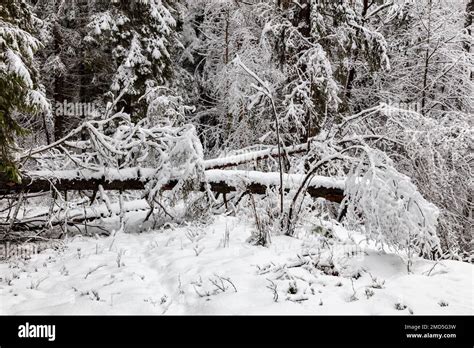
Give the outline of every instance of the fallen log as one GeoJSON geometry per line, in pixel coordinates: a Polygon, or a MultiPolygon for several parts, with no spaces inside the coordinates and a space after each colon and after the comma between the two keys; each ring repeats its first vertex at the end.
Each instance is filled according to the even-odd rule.
{"type": "MultiPolygon", "coordinates": [[[[280,154],[277,147],[276,146],[262,150],[252,151],[242,154],[210,159],[204,161],[205,169],[224,169],[271,158],[278,158],[280,154]]],[[[396,140],[378,135],[365,135],[361,136],[351,137],[342,139],[337,142],[340,145],[344,145],[348,143],[359,143],[362,141],[366,141],[370,140],[377,141],[383,140],[400,146],[402,145],[396,140]]],[[[311,147],[311,142],[316,140],[316,138],[312,137],[305,143],[284,147],[281,152],[283,156],[308,153],[311,147]]]]}
{"type": "MultiPolygon", "coordinates": [[[[223,169],[233,167],[251,162],[258,161],[270,158],[278,158],[280,155],[277,147],[272,148],[243,154],[231,156],[220,158],[211,159],[204,161],[204,165],[207,170],[212,169],[223,169]]],[[[308,144],[306,143],[283,148],[282,153],[289,155],[304,153],[308,151],[308,144]]]]}
{"type": "MultiPolygon", "coordinates": [[[[111,211],[105,204],[101,204],[92,206],[85,206],[67,210],[57,210],[52,212],[51,217],[48,207],[39,212],[30,216],[19,216],[13,225],[12,231],[29,231],[47,229],[52,227],[65,225],[70,226],[81,224],[87,225],[95,220],[98,220],[115,216],[119,216],[121,212],[119,202],[110,205],[111,211]]],[[[140,199],[126,202],[125,201],[123,209],[125,213],[143,211],[141,212],[149,211],[151,208],[145,199],[140,199]]],[[[0,230],[9,223],[0,221],[0,230]]]]}
{"type": "MultiPolygon", "coordinates": [[[[0,175],[0,195],[9,195],[23,192],[28,194],[42,192],[48,192],[54,189],[60,191],[97,191],[100,185],[106,190],[128,191],[135,190],[145,190],[146,186],[156,175],[156,170],[152,168],[139,168],[117,169],[105,168],[101,171],[81,170],[51,171],[27,172],[22,174],[22,183],[15,183],[0,175]]],[[[205,170],[205,179],[200,185],[199,190],[204,191],[208,188],[212,191],[223,194],[238,191],[246,191],[257,194],[264,194],[268,189],[279,188],[279,173],[267,173],[252,171],[224,170],[205,170]]],[[[340,203],[344,197],[344,180],[324,177],[315,177],[308,185],[307,192],[314,198],[323,198],[329,201],[340,203]]],[[[299,187],[305,176],[297,174],[284,174],[284,189],[288,191],[299,187]]],[[[171,190],[178,184],[178,180],[170,180],[162,188],[162,190],[171,190]]]]}

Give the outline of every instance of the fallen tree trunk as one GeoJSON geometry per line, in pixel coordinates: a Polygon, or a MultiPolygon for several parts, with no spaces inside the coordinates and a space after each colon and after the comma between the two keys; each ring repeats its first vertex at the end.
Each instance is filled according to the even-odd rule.
{"type": "MultiPolygon", "coordinates": [[[[74,226],[79,224],[83,224],[87,227],[90,222],[101,219],[120,215],[121,212],[119,203],[110,204],[111,211],[106,204],[102,204],[94,206],[85,206],[72,209],[67,211],[63,210],[56,210],[50,215],[49,208],[30,216],[19,217],[14,223],[12,231],[16,232],[21,231],[31,231],[58,226],[74,226]]],[[[141,199],[125,202],[123,209],[125,213],[143,211],[149,211],[151,208],[145,199],[141,199]]],[[[0,221],[0,230],[9,223],[0,221]]]]}
{"type": "MultiPolygon", "coordinates": [[[[0,176],[0,195],[9,195],[22,192],[27,193],[49,192],[54,189],[58,191],[97,191],[100,185],[106,190],[128,191],[133,190],[145,190],[146,184],[152,180],[156,170],[149,168],[130,168],[121,170],[113,169],[105,169],[99,172],[87,170],[79,170],[48,172],[28,172],[23,174],[22,183],[14,183],[0,176]]],[[[269,189],[279,187],[279,173],[267,173],[247,171],[206,170],[205,179],[200,185],[199,189],[204,192],[208,186],[211,191],[223,194],[238,191],[247,191],[257,194],[263,194],[269,189]]],[[[340,203],[344,197],[344,180],[339,180],[323,177],[315,177],[308,186],[307,192],[314,198],[323,198],[329,201],[340,203]]],[[[301,184],[303,176],[295,174],[284,174],[285,191],[297,188],[301,184]]],[[[171,180],[163,186],[161,190],[172,190],[177,184],[179,180],[171,180]]]]}
{"type": "MultiPolygon", "coordinates": [[[[240,165],[267,159],[272,158],[278,158],[280,155],[276,146],[268,149],[253,151],[247,153],[225,157],[205,160],[204,165],[206,170],[215,169],[224,169],[238,166],[240,165]]],[[[387,141],[397,145],[401,145],[400,143],[393,139],[378,135],[367,135],[363,136],[345,138],[338,141],[339,146],[349,143],[359,143],[363,140],[372,140],[376,141],[381,140],[387,141]]],[[[307,143],[298,144],[282,148],[282,155],[286,156],[305,153],[309,152],[311,146],[311,142],[317,138],[313,137],[308,140],[307,143]]]]}
{"type": "MultiPolygon", "coordinates": [[[[105,169],[102,173],[85,170],[79,171],[33,172],[25,173],[21,184],[16,183],[0,178],[0,194],[7,195],[22,193],[27,194],[49,192],[53,190],[62,191],[97,191],[100,185],[106,190],[119,190],[123,191],[138,190],[145,190],[148,182],[154,178],[155,169],[132,168],[123,170],[105,169]]],[[[267,190],[279,187],[279,173],[265,173],[254,171],[224,170],[206,170],[205,179],[199,186],[200,191],[210,190],[217,193],[224,194],[240,191],[258,194],[265,194],[267,190]]],[[[72,226],[115,215],[120,213],[117,202],[110,212],[107,206],[76,208],[65,215],[61,213],[51,218],[48,210],[29,217],[21,217],[13,223],[13,231],[30,231],[65,225],[72,226]]],[[[325,177],[315,177],[307,187],[307,193],[314,198],[323,198],[332,202],[340,203],[344,197],[344,181],[325,177]]],[[[295,174],[284,174],[285,191],[297,188],[301,185],[304,176],[295,174]]],[[[124,211],[150,210],[150,207],[145,199],[125,203],[124,211]]],[[[170,180],[161,190],[171,190],[178,184],[178,180],[170,180]]],[[[9,224],[0,222],[0,228],[9,224]]]]}
{"type": "MultiPolygon", "coordinates": [[[[233,167],[251,162],[258,161],[270,158],[278,158],[280,155],[277,148],[266,149],[265,150],[255,151],[243,154],[220,158],[211,159],[204,162],[205,167],[207,170],[212,169],[223,169],[233,167]]],[[[306,143],[283,148],[282,151],[283,154],[291,155],[295,154],[304,153],[308,151],[308,144],[306,143]]]]}

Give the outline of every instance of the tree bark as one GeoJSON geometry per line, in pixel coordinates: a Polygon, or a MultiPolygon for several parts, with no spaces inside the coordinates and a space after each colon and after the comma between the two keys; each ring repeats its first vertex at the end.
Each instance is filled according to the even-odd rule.
{"type": "MultiPolygon", "coordinates": [[[[16,194],[23,191],[26,194],[51,191],[54,184],[55,189],[59,191],[97,191],[101,184],[104,190],[114,190],[118,191],[137,190],[144,190],[147,180],[142,178],[117,179],[111,180],[104,178],[100,179],[80,178],[60,178],[56,179],[44,178],[38,178],[32,179],[26,175],[24,175],[21,183],[15,183],[9,180],[5,176],[0,176],[0,195],[7,195],[16,194]]],[[[307,191],[313,198],[323,198],[329,201],[339,203],[344,199],[344,190],[337,188],[331,188],[314,185],[310,185],[307,191]]],[[[206,191],[206,185],[210,185],[211,191],[224,194],[239,191],[239,187],[230,184],[223,181],[216,180],[201,183],[197,189],[201,191],[206,191]]],[[[261,183],[250,183],[244,188],[249,192],[256,194],[265,194],[268,189],[275,188],[279,185],[268,185],[261,183]]],[[[172,180],[162,187],[162,191],[171,190],[179,183],[175,180],[172,180]]],[[[287,192],[291,189],[283,188],[287,192]]]]}

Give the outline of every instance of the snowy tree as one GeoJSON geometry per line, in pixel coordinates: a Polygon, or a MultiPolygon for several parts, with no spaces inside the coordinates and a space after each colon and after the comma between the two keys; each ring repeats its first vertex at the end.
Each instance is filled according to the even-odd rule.
{"type": "Polygon", "coordinates": [[[279,61],[288,78],[283,92],[286,97],[286,114],[293,116],[288,122],[302,125],[306,138],[318,134],[323,127],[329,126],[338,119],[338,114],[354,110],[349,108],[353,83],[359,73],[373,72],[390,68],[385,38],[377,29],[378,20],[374,13],[386,12],[386,6],[372,9],[376,2],[358,1],[354,2],[344,1],[338,3],[332,2],[306,1],[298,4],[283,2],[279,8],[270,9],[265,32],[279,54],[279,61]],[[299,122],[294,121],[299,118],[299,122]]]}
{"type": "Polygon", "coordinates": [[[26,130],[19,125],[15,117],[15,113],[36,113],[42,110],[48,109],[49,105],[45,98],[42,87],[38,82],[37,72],[33,59],[33,54],[41,47],[41,43],[32,36],[33,16],[29,7],[24,1],[14,0],[8,0],[0,5],[0,172],[5,172],[7,176],[17,181],[20,179],[15,161],[15,154],[16,149],[15,138],[24,134],[26,130]]]}
{"type": "Polygon", "coordinates": [[[393,165],[397,170],[410,178],[424,198],[435,204],[439,210],[439,219],[437,230],[443,252],[457,257],[468,258],[472,248],[472,236],[470,232],[470,217],[472,194],[472,184],[471,175],[473,123],[470,116],[460,113],[449,113],[437,119],[422,115],[418,112],[404,109],[396,105],[386,105],[382,107],[373,109],[374,113],[366,113],[352,118],[342,134],[352,140],[348,144],[355,144],[362,139],[374,139],[370,143],[372,147],[383,152],[393,160],[393,165]]]}
{"type": "MultiPolygon", "coordinates": [[[[149,90],[166,84],[170,87],[182,80],[181,71],[175,64],[175,54],[181,47],[176,34],[179,24],[179,2],[155,1],[92,1],[88,0],[68,1],[62,0],[54,1],[34,0],[35,10],[42,20],[38,27],[40,39],[46,46],[40,52],[43,80],[46,87],[48,97],[59,105],[65,102],[93,104],[98,113],[103,113],[109,101],[126,89],[118,107],[140,118],[146,115],[149,97],[143,97],[149,90]],[[170,79],[176,71],[176,78],[170,79]]],[[[49,136],[50,140],[59,139],[85,119],[84,114],[63,116],[59,113],[48,117],[54,119],[54,136],[49,136]]]]}
{"type": "Polygon", "coordinates": [[[241,147],[265,141],[275,143],[275,137],[271,135],[273,110],[267,99],[255,90],[245,76],[229,62],[238,54],[242,62],[269,84],[278,102],[276,106],[281,119],[283,139],[289,144],[297,136],[301,142],[315,135],[338,119],[338,114],[350,111],[348,107],[353,82],[360,69],[364,73],[389,68],[386,40],[377,29],[379,18],[376,14],[386,12],[388,6],[375,7],[377,3],[343,1],[340,5],[330,2],[304,1],[298,3],[290,2],[242,2],[226,1],[218,3],[202,1],[193,7],[194,2],[190,0],[191,25],[197,31],[187,51],[194,52],[195,65],[201,90],[201,115],[206,117],[203,127],[209,128],[209,136],[219,136],[233,145],[237,142],[241,147]],[[205,48],[205,52],[200,52],[201,47],[205,48]]]}
{"type": "Polygon", "coordinates": [[[357,80],[353,98],[361,106],[369,107],[375,103],[388,102],[395,107],[389,114],[377,119],[372,119],[364,125],[359,124],[356,132],[360,134],[378,134],[397,139],[405,145],[390,146],[385,144],[381,148],[394,159],[397,169],[411,178],[425,198],[436,204],[440,210],[438,232],[444,252],[468,257],[472,250],[472,237],[469,231],[470,212],[472,208],[471,157],[472,147],[472,91],[474,87],[471,77],[474,57],[468,47],[472,46],[472,37],[469,33],[468,17],[463,4],[456,1],[432,1],[398,3],[387,14],[384,30],[389,43],[388,52],[393,68],[388,72],[382,71],[363,81],[357,80]]]}
{"type": "Polygon", "coordinates": [[[105,0],[99,2],[87,26],[88,34],[84,39],[87,43],[89,50],[97,52],[91,63],[96,64],[108,65],[108,72],[106,76],[109,81],[110,90],[117,94],[123,89],[127,90],[121,107],[134,116],[143,117],[147,106],[139,103],[147,88],[166,85],[173,73],[171,52],[172,47],[180,47],[176,37],[177,15],[171,2],[164,0],[149,0],[117,1],[105,0]]]}
{"type": "Polygon", "coordinates": [[[472,104],[470,97],[473,86],[470,74],[474,60],[474,55],[465,48],[472,45],[472,37],[465,28],[465,14],[463,5],[459,1],[439,0],[427,0],[416,2],[406,2],[399,5],[394,5],[386,15],[383,30],[389,43],[388,54],[392,63],[392,70],[375,74],[371,78],[357,81],[356,101],[368,107],[374,103],[391,101],[411,110],[420,112],[428,116],[436,118],[446,113],[453,112],[472,113],[472,104]]]}
{"type": "MultiPolygon", "coordinates": [[[[47,96],[56,106],[65,103],[93,102],[97,95],[106,92],[108,86],[104,86],[104,82],[97,76],[103,76],[105,69],[102,65],[95,65],[95,70],[100,72],[95,76],[90,64],[92,53],[87,51],[83,39],[86,33],[85,26],[89,21],[94,9],[93,2],[88,0],[70,1],[61,0],[55,1],[39,0],[34,2],[34,10],[41,20],[36,26],[38,31],[38,37],[44,46],[38,53],[41,78],[46,88],[47,96]]],[[[64,136],[84,120],[78,115],[65,115],[57,110],[53,110],[53,114],[45,115],[44,129],[47,136],[46,141],[49,143],[64,136]]]]}
{"type": "Polygon", "coordinates": [[[396,167],[403,173],[411,177],[413,182],[425,198],[436,204],[440,210],[438,229],[438,234],[444,252],[467,259],[472,251],[472,235],[470,231],[472,202],[472,165],[473,133],[474,125],[469,114],[457,113],[449,113],[436,119],[429,118],[416,112],[395,108],[388,112],[385,124],[381,125],[380,132],[400,141],[405,146],[384,151],[396,161],[396,167]]]}
{"type": "Polygon", "coordinates": [[[361,160],[351,173],[346,184],[346,198],[348,202],[348,222],[353,226],[359,222],[362,229],[369,239],[373,240],[382,245],[394,246],[407,252],[409,267],[414,254],[436,259],[440,253],[440,243],[437,234],[438,217],[439,211],[435,205],[426,201],[408,177],[400,173],[395,169],[392,161],[382,152],[365,148],[364,152],[367,157],[367,161],[361,160]]]}
{"type": "Polygon", "coordinates": [[[257,71],[262,78],[273,81],[281,80],[282,76],[275,69],[270,59],[271,53],[267,48],[258,45],[262,30],[258,20],[259,16],[254,7],[240,2],[199,0],[200,1],[187,1],[187,14],[184,21],[183,40],[185,49],[182,60],[188,71],[193,74],[196,87],[194,104],[197,108],[194,120],[200,123],[200,131],[204,146],[212,153],[218,153],[225,149],[230,150],[239,149],[259,142],[259,138],[270,130],[272,122],[272,115],[248,109],[248,96],[255,91],[250,84],[254,81],[239,66],[232,63],[237,54],[252,71],[257,71]],[[262,133],[263,128],[267,131],[262,133]]]}

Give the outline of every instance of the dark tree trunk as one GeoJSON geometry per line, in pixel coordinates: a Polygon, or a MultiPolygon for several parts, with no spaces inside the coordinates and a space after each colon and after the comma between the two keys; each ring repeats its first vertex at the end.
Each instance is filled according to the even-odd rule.
{"type": "MultiPolygon", "coordinates": [[[[54,78],[53,89],[53,98],[56,103],[62,103],[67,100],[65,93],[65,76],[62,74],[56,74],[54,78]]],[[[64,136],[66,132],[65,119],[63,113],[59,112],[53,108],[54,130],[54,139],[56,140],[60,139],[64,136]]],[[[55,23],[53,30],[55,51],[58,55],[61,51],[61,47],[63,44],[63,40],[59,23],[55,23]]]]}
{"type": "MultiPolygon", "coordinates": [[[[3,176],[0,176],[0,195],[9,195],[21,192],[29,193],[46,192],[52,190],[52,181],[57,191],[97,191],[100,184],[106,190],[124,191],[131,190],[144,190],[148,180],[140,177],[124,179],[120,180],[116,179],[96,179],[64,176],[64,178],[37,178],[33,180],[25,173],[21,183],[15,183],[3,176]]],[[[330,201],[340,203],[344,197],[344,192],[342,189],[321,187],[320,186],[310,185],[307,191],[313,198],[324,198],[330,201]]],[[[224,194],[237,191],[240,189],[228,183],[216,180],[217,181],[202,182],[198,190],[202,191],[206,191],[206,184],[210,185],[212,191],[224,194]]],[[[246,186],[246,191],[256,194],[265,194],[267,190],[274,187],[274,185],[266,185],[259,183],[252,183],[246,186]]],[[[173,189],[176,185],[178,181],[171,181],[162,187],[164,191],[173,189]]],[[[289,192],[289,189],[284,190],[289,192]]]]}

